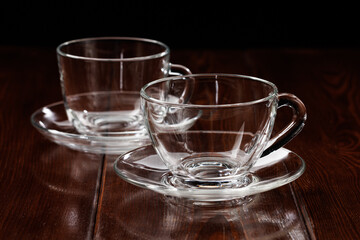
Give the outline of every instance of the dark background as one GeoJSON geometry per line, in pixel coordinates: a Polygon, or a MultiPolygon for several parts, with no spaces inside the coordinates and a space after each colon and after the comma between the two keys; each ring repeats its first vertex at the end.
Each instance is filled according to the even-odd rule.
{"type": "Polygon", "coordinates": [[[332,4],[307,4],[301,1],[287,3],[276,6],[268,4],[263,6],[260,2],[247,3],[240,1],[223,1],[219,0],[211,2],[205,1],[142,1],[136,0],[128,1],[66,1],[50,0],[45,2],[18,1],[14,0],[0,8],[0,45],[22,45],[49,46],[54,47],[62,42],[73,39],[98,36],[128,36],[152,38],[165,42],[172,48],[236,48],[259,47],[356,47],[360,46],[360,19],[357,6],[336,3],[332,4]]]}

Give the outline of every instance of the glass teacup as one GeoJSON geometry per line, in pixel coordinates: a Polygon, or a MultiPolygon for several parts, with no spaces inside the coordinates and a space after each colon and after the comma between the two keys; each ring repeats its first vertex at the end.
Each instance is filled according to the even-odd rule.
{"type": "Polygon", "coordinates": [[[296,96],[286,93],[279,94],[276,86],[271,82],[261,79],[248,76],[228,74],[194,74],[160,79],[146,84],[141,90],[141,105],[145,120],[145,124],[155,149],[162,160],[178,181],[185,185],[210,188],[237,185],[248,185],[248,180],[245,176],[259,158],[281,147],[299,133],[303,127],[306,119],[306,109],[304,105],[296,96]],[[271,137],[277,111],[281,106],[290,106],[293,110],[293,118],[283,130],[271,137]]]}
{"type": "Polygon", "coordinates": [[[139,91],[143,85],[156,79],[173,75],[189,74],[190,72],[186,67],[170,63],[170,50],[168,46],[158,41],[149,39],[126,37],[97,37],[68,41],[58,46],[57,50],[61,84],[65,107],[69,120],[80,133],[88,135],[121,137],[125,139],[136,138],[145,134],[140,106],[140,100],[139,91]]]}

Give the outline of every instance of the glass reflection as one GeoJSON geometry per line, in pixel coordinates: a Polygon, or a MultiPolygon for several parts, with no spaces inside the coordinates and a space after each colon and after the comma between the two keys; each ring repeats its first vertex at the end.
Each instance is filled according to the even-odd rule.
{"type": "Polygon", "coordinates": [[[114,216],[118,227],[112,231],[125,231],[129,236],[138,239],[268,239],[309,239],[305,226],[294,202],[288,185],[278,189],[235,201],[208,205],[198,205],[190,201],[172,197],[167,197],[145,190],[140,190],[133,194],[128,196],[115,207],[114,216]]]}

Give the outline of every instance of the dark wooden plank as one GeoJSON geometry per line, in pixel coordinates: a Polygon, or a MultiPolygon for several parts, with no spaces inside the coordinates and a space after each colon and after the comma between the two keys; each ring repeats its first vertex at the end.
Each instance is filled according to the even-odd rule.
{"type": "Polygon", "coordinates": [[[302,133],[287,146],[302,156],[307,161],[307,169],[305,173],[297,182],[298,183],[294,189],[298,199],[304,202],[308,224],[313,226],[315,235],[318,239],[360,239],[360,195],[359,180],[360,158],[360,123],[359,112],[360,100],[358,92],[360,88],[360,50],[326,50],[286,50],[256,51],[249,55],[250,61],[254,63],[254,71],[258,76],[263,77],[275,82],[279,87],[280,91],[288,91],[294,93],[304,101],[308,112],[308,121],[302,133]]]}
{"type": "Polygon", "coordinates": [[[42,137],[31,125],[30,116],[32,112],[46,104],[61,100],[61,94],[57,70],[56,58],[54,49],[38,49],[11,47],[0,47],[0,108],[2,113],[0,117],[0,180],[0,239],[92,239],[98,192],[98,182],[101,172],[102,156],[82,153],[73,151],[50,142],[42,137]]]}
{"type": "MultiPolygon", "coordinates": [[[[137,215],[144,216],[139,223],[148,221],[156,227],[156,219],[164,219],[165,213],[173,210],[154,194],[130,185],[117,178],[113,172],[110,158],[105,162],[107,166],[101,173],[101,156],[81,153],[69,150],[44,140],[31,126],[29,122],[30,114],[37,108],[61,99],[60,89],[58,79],[55,53],[46,49],[8,48],[0,47],[0,108],[3,113],[0,118],[0,180],[0,216],[0,238],[56,238],[91,238],[93,234],[99,179],[102,175],[102,189],[95,230],[96,238],[116,236],[125,237],[135,237],[132,231],[120,224],[127,219],[116,217],[114,211],[130,218],[137,215]],[[145,208],[132,208],[124,205],[124,201],[133,201],[134,199],[144,203],[145,208]],[[162,206],[160,212],[150,211],[156,206],[162,206]]],[[[222,72],[247,74],[265,78],[277,84],[280,92],[284,91],[294,93],[304,101],[308,111],[309,119],[302,133],[286,146],[301,156],[307,161],[307,170],[303,176],[291,185],[301,229],[306,228],[310,236],[319,239],[360,239],[360,193],[359,189],[360,129],[359,111],[360,99],[358,92],[360,88],[360,50],[268,49],[250,50],[176,51],[173,56],[174,62],[186,65],[195,73],[204,72],[222,72]]],[[[237,229],[237,225],[231,228],[222,216],[206,222],[211,226],[221,226],[211,233],[211,228],[203,228],[199,224],[181,225],[179,230],[167,238],[180,237],[183,229],[191,236],[227,234],[220,229],[237,229]]],[[[278,199],[276,191],[284,191],[280,189],[269,193],[274,194],[273,199],[278,199]]],[[[278,125],[287,120],[279,115],[278,125]]],[[[163,234],[153,227],[152,234],[163,234]]],[[[235,231],[232,236],[241,236],[235,231]]]]}

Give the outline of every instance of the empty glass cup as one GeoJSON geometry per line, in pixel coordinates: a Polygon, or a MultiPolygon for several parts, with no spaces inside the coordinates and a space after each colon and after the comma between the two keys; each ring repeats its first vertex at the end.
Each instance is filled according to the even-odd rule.
{"type": "Polygon", "coordinates": [[[145,124],[155,149],[165,164],[174,175],[173,184],[212,188],[217,187],[247,185],[251,180],[245,177],[257,159],[281,147],[293,138],[302,128],[306,119],[306,110],[304,104],[294,95],[285,93],[279,94],[275,85],[271,82],[254,77],[228,74],[197,74],[191,75],[163,78],[147,84],[141,90],[142,109],[144,113],[145,124]],[[271,138],[277,110],[281,106],[290,106],[293,110],[293,117],[288,126],[271,138]]]}
{"type": "Polygon", "coordinates": [[[169,62],[170,50],[165,44],[155,40],[138,38],[116,37],[100,37],[75,40],[63,43],[57,49],[60,77],[65,108],[69,119],[80,133],[91,135],[131,138],[140,136],[145,134],[142,116],[140,109],[140,98],[139,91],[143,85],[156,79],[165,77],[172,74],[191,73],[188,69],[180,65],[176,65],[169,62]],[[170,72],[178,69],[178,73],[170,72]]]}

